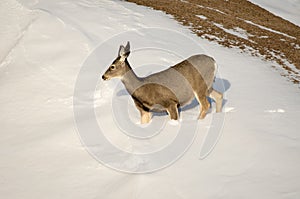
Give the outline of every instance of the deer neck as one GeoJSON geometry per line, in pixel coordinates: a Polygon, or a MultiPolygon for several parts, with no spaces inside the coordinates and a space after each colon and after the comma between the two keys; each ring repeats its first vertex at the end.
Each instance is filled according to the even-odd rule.
{"type": "Polygon", "coordinates": [[[141,86],[142,82],[141,78],[140,78],[135,74],[127,60],[127,58],[125,61],[127,70],[126,71],[126,72],[121,79],[122,82],[125,86],[127,90],[130,94],[133,94],[134,91],[141,86]]]}

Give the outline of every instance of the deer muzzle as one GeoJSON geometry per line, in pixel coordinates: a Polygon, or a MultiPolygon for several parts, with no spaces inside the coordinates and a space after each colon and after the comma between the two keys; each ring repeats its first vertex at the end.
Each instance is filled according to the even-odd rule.
{"type": "Polygon", "coordinates": [[[109,78],[104,75],[102,77],[103,80],[108,80],[109,78]]]}

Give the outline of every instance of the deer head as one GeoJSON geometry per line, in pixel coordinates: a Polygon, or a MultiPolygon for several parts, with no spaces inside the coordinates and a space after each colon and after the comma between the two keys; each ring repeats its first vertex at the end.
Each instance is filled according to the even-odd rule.
{"type": "Polygon", "coordinates": [[[130,44],[128,40],[126,47],[125,48],[122,44],[120,47],[118,52],[118,56],[109,67],[106,71],[102,77],[103,80],[108,80],[112,78],[122,78],[123,75],[130,70],[129,63],[128,65],[127,58],[130,53],[130,44]]]}

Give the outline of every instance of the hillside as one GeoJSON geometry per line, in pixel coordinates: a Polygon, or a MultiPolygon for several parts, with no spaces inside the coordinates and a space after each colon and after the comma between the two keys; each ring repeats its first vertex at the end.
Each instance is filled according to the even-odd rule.
{"type": "MultiPolygon", "coordinates": [[[[242,51],[247,52],[255,56],[263,57],[266,60],[275,62],[282,67],[285,71],[280,74],[287,76],[294,82],[298,84],[300,79],[300,27],[271,13],[268,11],[248,1],[242,0],[232,0],[228,1],[220,0],[215,0],[211,1],[205,0],[176,0],[172,1],[166,0],[129,0],[127,1],[154,8],[157,10],[161,10],[171,15],[182,24],[188,27],[197,35],[210,41],[214,41],[225,47],[234,48],[238,48],[242,51]]],[[[274,67],[278,65],[274,64],[274,67]]]]}

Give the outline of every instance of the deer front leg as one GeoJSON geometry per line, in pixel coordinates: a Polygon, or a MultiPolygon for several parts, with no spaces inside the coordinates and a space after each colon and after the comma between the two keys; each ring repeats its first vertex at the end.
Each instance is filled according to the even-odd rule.
{"type": "Polygon", "coordinates": [[[152,113],[143,109],[143,107],[139,102],[135,100],[136,101],[134,101],[137,108],[140,112],[141,118],[141,124],[145,124],[150,122],[152,117],[152,113]]]}
{"type": "Polygon", "coordinates": [[[152,117],[152,113],[151,112],[147,112],[147,111],[142,110],[140,111],[141,115],[141,124],[145,124],[150,122],[152,117]]]}

